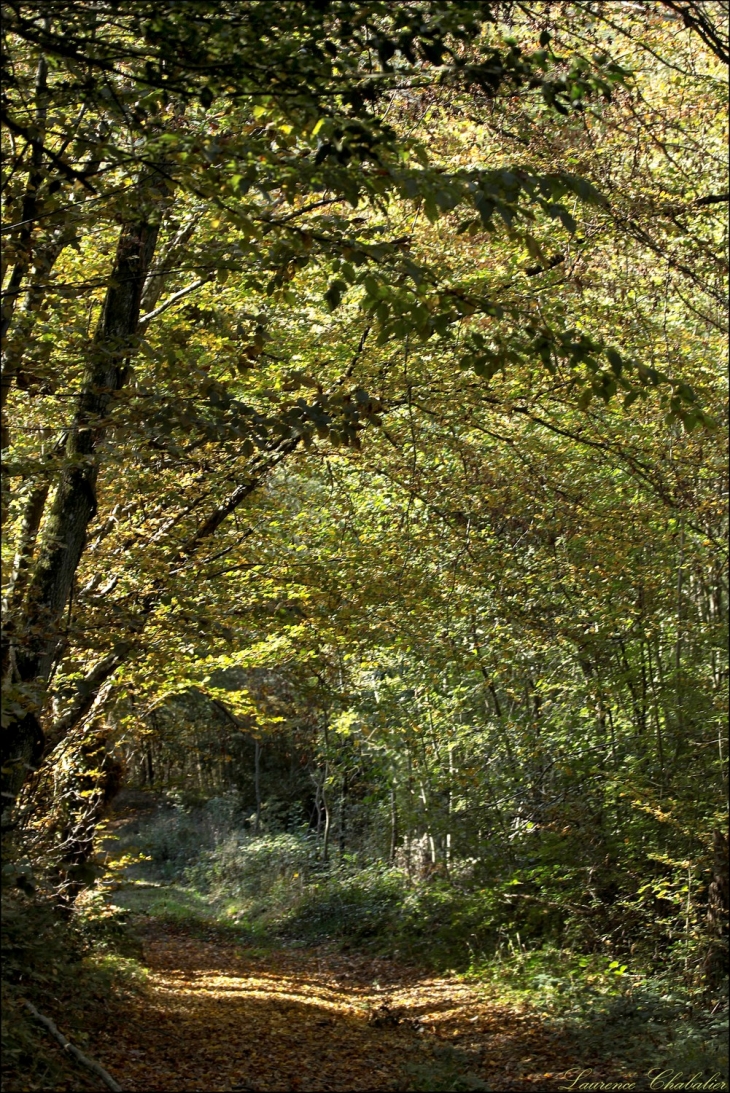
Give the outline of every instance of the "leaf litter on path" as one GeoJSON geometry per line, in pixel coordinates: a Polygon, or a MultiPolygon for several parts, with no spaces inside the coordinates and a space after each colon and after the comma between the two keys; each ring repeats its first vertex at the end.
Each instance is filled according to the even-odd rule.
{"type": "Polygon", "coordinates": [[[488,1000],[479,989],[456,978],[430,976],[392,961],[343,952],[331,946],[258,949],[212,935],[208,939],[185,927],[148,919],[141,928],[149,977],[145,993],[110,1009],[107,1025],[90,1031],[92,1052],[129,1093],[164,1091],[308,1091],[515,1090],[557,1087],[559,1077],[572,1064],[537,1017],[488,1000]]]}

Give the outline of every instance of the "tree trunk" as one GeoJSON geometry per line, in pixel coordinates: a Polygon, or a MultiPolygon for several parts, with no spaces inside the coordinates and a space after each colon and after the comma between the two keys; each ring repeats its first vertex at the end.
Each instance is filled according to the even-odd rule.
{"type": "MultiPolygon", "coordinates": [[[[51,273],[59,256],[75,237],[78,222],[75,218],[68,223],[44,246],[33,255],[33,279],[22,291],[25,297],[23,304],[13,316],[9,312],[4,318],[5,332],[3,336],[2,363],[2,380],[0,384],[0,410],[3,422],[2,429],[3,449],[10,444],[11,435],[6,413],[6,404],[14,382],[23,389],[37,378],[25,371],[24,364],[35,341],[34,333],[39,313],[49,290],[51,273]]],[[[11,297],[10,306],[15,307],[11,297]]]]}
{"type": "Polygon", "coordinates": [[[326,760],[325,762],[321,786],[321,794],[325,820],[324,824],[323,845],[323,861],[328,863],[329,857],[329,842],[331,826],[331,813],[326,793],[326,786],[329,775],[329,744],[328,721],[328,713],[325,712],[323,727],[326,760]]]}
{"type": "Polygon", "coordinates": [[[728,857],[728,836],[717,828],[713,836],[713,878],[709,886],[708,899],[708,919],[712,932],[720,938],[728,934],[728,914],[730,903],[729,868],[728,857]]]}
{"type": "Polygon", "coordinates": [[[11,813],[18,794],[29,774],[36,770],[44,752],[45,739],[36,715],[32,712],[28,712],[21,716],[14,717],[3,732],[2,747],[3,756],[2,777],[2,827],[4,831],[12,826],[11,813]]]}
{"type": "Polygon", "coordinates": [[[455,776],[455,768],[453,755],[454,747],[453,742],[449,742],[448,747],[449,777],[449,783],[447,804],[448,824],[448,828],[445,839],[445,862],[447,873],[450,869],[452,864],[452,855],[453,851],[452,842],[452,833],[451,829],[453,809],[453,788],[455,776]]]}
{"type": "Polygon", "coordinates": [[[340,821],[339,846],[340,858],[343,858],[345,853],[347,828],[347,802],[348,784],[347,773],[344,773],[342,777],[340,803],[340,821]]]}
{"type": "MultiPolygon", "coordinates": [[[[33,254],[32,235],[36,222],[38,190],[43,181],[43,145],[46,125],[48,101],[47,88],[48,62],[42,55],[39,60],[36,77],[35,96],[36,113],[34,138],[31,143],[32,147],[30,165],[20,219],[20,230],[15,241],[17,256],[5,291],[0,320],[0,336],[4,341],[9,329],[22,283],[31,264],[33,254]]],[[[0,404],[4,407],[6,394],[13,376],[4,370],[1,385],[0,404]]],[[[3,437],[3,448],[7,444],[3,437]]]]}
{"type": "Polygon", "coordinates": [[[123,662],[130,647],[129,643],[120,643],[116,651],[99,660],[76,685],[76,694],[68,708],[54,721],[47,734],[47,747],[52,747],[74,728],[89,711],[97,698],[103,684],[110,680],[116,670],[123,662]]]}
{"type": "MultiPolygon", "coordinates": [[[[14,683],[34,684],[42,694],[60,638],[61,620],[72,590],[75,573],[85,544],[87,528],[96,511],[97,448],[106,431],[106,419],[113,396],[123,386],[138,324],[141,296],[159,232],[159,217],[149,215],[170,196],[158,183],[147,183],[142,191],[139,217],[122,227],[113,270],[85,374],[83,388],[66,445],[68,464],[62,473],[44,531],[42,547],[29,584],[23,613],[15,639],[14,683]]],[[[14,717],[2,742],[2,789],[4,806],[12,805],[27,776],[27,771],[43,752],[43,736],[37,712],[42,702],[38,697],[36,707],[14,717]]]]}
{"type": "Polygon", "coordinates": [[[728,835],[716,828],[713,837],[713,855],[712,878],[708,891],[707,921],[709,926],[710,939],[704,961],[703,972],[708,981],[713,984],[726,981],[728,972],[728,925],[730,902],[729,867],[728,858],[728,835]]]}
{"type": "Polygon", "coordinates": [[[390,790],[390,825],[391,829],[390,834],[390,843],[389,858],[392,863],[395,859],[398,842],[398,818],[395,787],[393,784],[390,790]]]}
{"type": "Polygon", "coordinates": [[[321,792],[324,812],[324,819],[323,848],[322,853],[323,861],[328,863],[329,857],[329,843],[331,823],[331,815],[329,805],[326,794],[325,785],[327,774],[327,770],[325,769],[321,792]]]}
{"type": "Polygon", "coordinates": [[[50,513],[44,543],[28,592],[26,612],[34,628],[42,632],[28,643],[21,656],[20,679],[47,678],[58,637],[58,624],[68,600],[73,580],[85,543],[87,526],[96,512],[95,490],[98,470],[95,452],[106,430],[104,421],[113,396],[122,386],[126,378],[127,362],[137,324],[141,292],[158,233],[158,225],[143,221],[125,227],[120,237],[115,267],[86,372],[84,387],[66,449],[69,465],[62,474],[50,513]]]}
{"type": "Polygon", "coordinates": [[[90,863],[94,852],[94,839],[97,826],[121,788],[125,772],[121,757],[109,749],[108,728],[100,733],[87,738],[80,748],[73,764],[64,781],[57,787],[68,808],[67,820],[61,833],[60,845],[64,855],[59,865],[57,894],[63,905],[70,909],[80,890],[92,886],[96,873],[90,863]]]}
{"type": "Polygon", "coordinates": [[[2,679],[6,680],[14,670],[12,636],[14,628],[12,622],[13,606],[22,600],[30,571],[30,564],[38,531],[46,503],[50,484],[47,478],[32,489],[26,501],[13,568],[3,602],[3,624],[1,666],[2,679]]]}
{"type": "Polygon", "coordinates": [[[254,773],[255,783],[255,792],[256,808],[254,828],[254,834],[258,836],[260,829],[261,807],[260,778],[260,768],[261,746],[260,742],[256,739],[255,744],[255,755],[254,759],[255,769],[254,773]]]}
{"type": "Polygon", "coordinates": [[[322,823],[322,812],[320,800],[321,792],[321,788],[319,776],[315,779],[313,777],[315,784],[314,812],[316,815],[316,838],[318,843],[319,841],[322,823]]]}

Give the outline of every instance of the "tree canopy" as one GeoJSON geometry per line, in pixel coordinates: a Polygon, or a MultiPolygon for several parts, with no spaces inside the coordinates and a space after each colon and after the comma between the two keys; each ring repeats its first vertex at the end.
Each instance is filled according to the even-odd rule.
{"type": "Polygon", "coordinates": [[[325,859],[350,847],[407,866],[421,845],[431,868],[502,893],[513,919],[538,938],[565,927],[576,945],[644,946],[652,957],[691,938],[698,969],[727,934],[713,855],[726,812],[726,419],[727,47],[719,3],[313,2],[206,0],[7,0],[3,5],[3,763],[4,831],[57,858],[75,895],[115,761],[130,778],[211,796],[237,786],[260,830],[313,824],[325,859]],[[277,764],[285,751],[307,775],[287,782],[277,764]]]}

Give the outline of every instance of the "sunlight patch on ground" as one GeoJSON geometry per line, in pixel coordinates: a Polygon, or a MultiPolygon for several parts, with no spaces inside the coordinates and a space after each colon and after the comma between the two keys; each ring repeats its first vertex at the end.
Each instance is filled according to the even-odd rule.
{"type": "Polygon", "coordinates": [[[253,1090],[263,1093],[353,1090],[504,1089],[548,1087],[554,1050],[539,1025],[513,1010],[485,1000],[481,991],[455,978],[438,978],[383,959],[343,953],[327,946],[311,949],[285,947],[264,951],[223,940],[195,937],[184,928],[149,920],[143,926],[146,962],[150,969],[146,999],[130,1004],[118,1026],[103,1030],[93,1048],[129,1093],[146,1093],[150,1090],[253,1090]],[[539,1081],[529,1076],[539,1068],[539,1081]]]}

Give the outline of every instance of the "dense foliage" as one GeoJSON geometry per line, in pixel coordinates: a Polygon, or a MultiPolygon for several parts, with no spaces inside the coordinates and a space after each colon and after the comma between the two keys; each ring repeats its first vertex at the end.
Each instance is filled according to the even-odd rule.
{"type": "Polygon", "coordinates": [[[177,805],[160,823],[172,841],[159,860],[206,892],[233,899],[246,920],[367,937],[430,938],[449,966],[482,966],[510,946],[565,950],[647,975],[658,969],[715,1002],[727,946],[726,512],[726,53],[720,4],[490,3],[280,3],[11,0],[4,4],[3,557],[3,830],[12,882],[51,888],[66,907],[93,881],[96,826],[122,783],[142,785],[177,805]],[[228,811],[218,838],[177,855],[188,815],[212,800],[228,811]]]}

